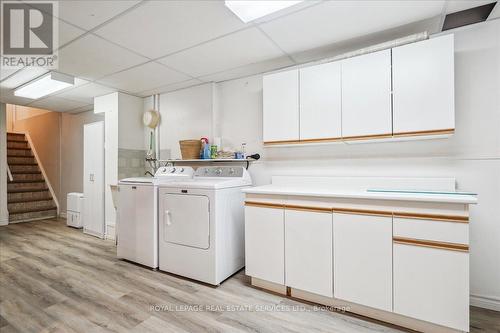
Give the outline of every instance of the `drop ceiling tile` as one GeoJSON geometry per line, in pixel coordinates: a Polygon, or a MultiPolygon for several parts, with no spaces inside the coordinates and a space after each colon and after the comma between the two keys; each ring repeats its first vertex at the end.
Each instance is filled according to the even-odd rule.
{"type": "Polygon", "coordinates": [[[0,87],[4,88],[13,89],[26,83],[48,72],[48,70],[40,67],[26,67],[16,72],[16,73],[0,83],[0,87]]]}
{"type": "Polygon", "coordinates": [[[72,0],[70,1],[59,1],[58,17],[84,29],[89,30],[117,15],[129,8],[140,2],[141,1],[133,1],[127,0],[113,1],[109,0],[103,1],[91,0],[80,0],[78,1],[72,0]]]}
{"type": "Polygon", "coordinates": [[[93,110],[93,104],[89,104],[75,109],[72,109],[68,111],[66,111],[67,113],[76,114],[93,110]]]}
{"type": "Polygon", "coordinates": [[[88,103],[80,102],[54,96],[51,96],[39,99],[29,104],[30,107],[35,107],[48,110],[50,111],[63,112],[71,110],[82,107],[89,104],[88,103]]]}
{"type": "Polygon", "coordinates": [[[0,81],[2,81],[11,75],[15,73],[19,69],[15,69],[0,67],[0,81]]]}
{"type": "Polygon", "coordinates": [[[138,93],[139,96],[144,97],[151,96],[151,95],[164,93],[194,86],[205,83],[203,81],[196,79],[191,79],[185,81],[159,87],[149,90],[138,93]]]}
{"type": "Polygon", "coordinates": [[[95,31],[97,34],[128,48],[133,49],[150,58],[157,58],[219,36],[241,29],[246,26],[225,6],[223,1],[151,1],[123,15],[95,31]]]}
{"type": "Polygon", "coordinates": [[[59,71],[86,79],[94,80],[130,67],[147,61],[148,59],[138,55],[106,41],[96,36],[89,34],[79,39],[63,48],[59,51],[59,71]]]}
{"type": "Polygon", "coordinates": [[[286,52],[290,54],[327,45],[333,43],[388,29],[439,15],[443,9],[444,1],[397,1],[326,1],[320,4],[260,25],[263,30],[286,52]]]}
{"type": "Polygon", "coordinates": [[[214,82],[218,82],[244,77],[249,76],[274,70],[294,65],[294,63],[287,57],[280,57],[272,60],[256,63],[216,73],[200,77],[199,78],[200,80],[214,82]]]}
{"type": "Polygon", "coordinates": [[[76,101],[84,102],[89,104],[93,104],[94,97],[96,97],[108,94],[117,91],[117,89],[110,88],[96,83],[89,83],[73,88],[67,90],[55,96],[76,101]]]}
{"type": "Polygon", "coordinates": [[[206,43],[158,60],[165,64],[195,77],[206,75],[241,66],[274,58],[283,56],[283,52],[274,44],[260,31],[256,28],[250,28],[206,43]]]}
{"type": "Polygon", "coordinates": [[[154,62],[150,62],[143,65],[126,70],[101,79],[98,81],[116,88],[134,93],[151,89],[161,86],[183,81],[190,79],[190,77],[168,68],[165,66],[154,62]]]}
{"type": "Polygon", "coordinates": [[[69,24],[59,20],[58,32],[59,34],[59,47],[60,47],[73,40],[79,36],[85,33],[85,30],[81,29],[69,24]]]}

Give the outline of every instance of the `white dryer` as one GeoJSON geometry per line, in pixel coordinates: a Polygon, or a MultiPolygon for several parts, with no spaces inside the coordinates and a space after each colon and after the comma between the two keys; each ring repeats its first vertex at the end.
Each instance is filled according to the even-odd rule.
{"type": "Polygon", "coordinates": [[[244,196],[241,190],[252,185],[251,179],[247,170],[242,167],[227,167],[201,167],[197,169],[192,180],[159,185],[159,269],[165,271],[210,284],[217,285],[239,270],[244,267],[244,196]]]}
{"type": "Polygon", "coordinates": [[[195,171],[189,167],[182,168],[166,167],[161,167],[156,173],[154,178],[146,177],[128,178],[120,180],[118,184],[117,221],[117,257],[141,264],[153,268],[158,268],[158,197],[157,188],[158,184],[162,184],[179,180],[184,180],[191,179],[195,171]]]}

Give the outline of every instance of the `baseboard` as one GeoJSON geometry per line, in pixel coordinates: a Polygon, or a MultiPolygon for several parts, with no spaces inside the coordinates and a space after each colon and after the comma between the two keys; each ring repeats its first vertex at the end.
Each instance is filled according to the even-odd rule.
{"type": "Polygon", "coordinates": [[[65,219],[67,219],[67,213],[65,212],[60,212],[59,217],[65,219]]]}
{"type": "Polygon", "coordinates": [[[470,305],[478,307],[492,310],[496,311],[500,311],[500,298],[482,296],[476,295],[470,295],[470,305]]]}
{"type": "Polygon", "coordinates": [[[0,226],[4,226],[10,224],[7,222],[9,222],[8,218],[9,217],[0,219],[0,226]]]}

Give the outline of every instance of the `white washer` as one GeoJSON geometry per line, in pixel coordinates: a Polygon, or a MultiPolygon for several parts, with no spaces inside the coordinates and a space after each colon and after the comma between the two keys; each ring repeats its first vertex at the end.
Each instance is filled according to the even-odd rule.
{"type": "Polygon", "coordinates": [[[242,189],[251,186],[252,182],[248,171],[242,167],[201,167],[196,170],[193,180],[159,185],[159,269],[165,271],[210,284],[217,285],[239,270],[244,267],[244,196],[242,189]]]}
{"type": "Polygon", "coordinates": [[[117,257],[141,264],[153,268],[158,268],[158,225],[157,184],[162,184],[179,180],[184,180],[191,179],[194,173],[194,169],[187,167],[183,168],[163,167],[157,171],[154,178],[146,177],[128,178],[120,180],[118,184],[117,223],[117,257]]]}

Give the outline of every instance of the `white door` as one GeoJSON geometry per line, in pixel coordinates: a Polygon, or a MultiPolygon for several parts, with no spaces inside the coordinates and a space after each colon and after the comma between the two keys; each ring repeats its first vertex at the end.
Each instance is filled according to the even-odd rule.
{"type": "Polygon", "coordinates": [[[414,245],[400,244],[394,243],[394,312],[400,314],[467,332],[469,331],[469,254],[465,252],[459,252],[455,250],[430,248],[414,245]]]}
{"type": "Polygon", "coordinates": [[[384,50],[377,52],[342,60],[342,135],[348,139],[350,137],[384,135],[392,135],[391,96],[391,50],[384,50]]]}
{"type": "Polygon", "coordinates": [[[335,139],[341,137],[341,62],[333,62],[304,68],[300,70],[300,140],[317,139],[335,139]]]}
{"type": "Polygon", "coordinates": [[[332,275],[333,271],[332,244],[332,212],[317,212],[290,210],[285,211],[285,282],[287,286],[328,297],[333,297],[333,284],[332,275]]]}
{"type": "Polygon", "coordinates": [[[387,311],[392,311],[392,217],[333,213],[334,272],[334,296],[340,299],[387,311]]]}
{"type": "Polygon", "coordinates": [[[394,48],[392,52],[393,60],[393,101],[394,133],[422,132],[422,131],[452,129],[455,127],[454,112],[454,36],[452,34],[394,48]]]}
{"type": "Polygon", "coordinates": [[[291,70],[263,76],[263,141],[267,142],[299,140],[299,86],[298,69],[291,70]]]}
{"type": "Polygon", "coordinates": [[[163,224],[162,233],[163,241],[175,244],[180,245],[203,249],[208,249],[210,244],[210,235],[209,200],[207,196],[197,195],[165,194],[162,199],[163,201],[162,210],[163,208],[161,224],[163,224]]]}
{"type": "Polygon", "coordinates": [[[104,180],[104,122],[96,122],[84,125],[84,177],[83,181],[84,193],[84,211],[83,232],[102,238],[104,237],[104,180]]]}
{"type": "Polygon", "coordinates": [[[283,285],[284,283],[284,209],[280,208],[269,208],[245,206],[245,256],[246,274],[253,277],[283,285]]]}

